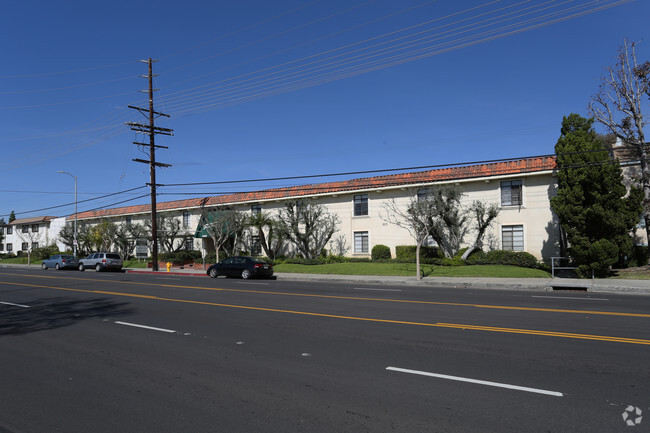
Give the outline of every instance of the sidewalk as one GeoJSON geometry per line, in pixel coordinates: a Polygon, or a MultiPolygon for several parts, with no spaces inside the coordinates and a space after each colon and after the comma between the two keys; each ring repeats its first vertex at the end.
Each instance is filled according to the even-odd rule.
{"type": "MultiPolygon", "coordinates": [[[[274,275],[279,279],[289,281],[299,281],[338,282],[383,285],[404,285],[437,288],[500,289],[545,291],[562,290],[585,290],[592,293],[623,293],[645,295],[650,295],[650,280],[614,279],[596,279],[544,278],[510,278],[450,277],[426,277],[418,281],[415,277],[389,276],[371,276],[319,274],[276,273],[274,275]]],[[[154,272],[149,269],[125,269],[128,273],[151,274],[158,274],[184,276],[207,277],[206,272],[202,270],[186,269],[173,269],[169,272],[162,270],[154,272]]]]}
{"type": "MultiPolygon", "coordinates": [[[[436,288],[457,288],[480,289],[548,291],[559,290],[585,290],[591,293],[612,293],[646,295],[650,295],[650,280],[616,279],[603,279],[535,278],[500,278],[426,277],[418,281],[415,277],[387,276],[369,276],[318,274],[276,273],[277,280],[298,281],[338,282],[379,285],[403,285],[436,288]]],[[[149,269],[131,268],[124,268],[124,272],[136,274],[147,274],[168,275],[192,277],[207,277],[206,272],[200,269],[173,269],[169,272],[162,270],[155,272],[149,269]]],[[[27,268],[27,265],[4,264],[0,263],[0,269],[8,267],[27,268]]],[[[40,264],[32,264],[29,269],[40,269],[40,264]]]]}

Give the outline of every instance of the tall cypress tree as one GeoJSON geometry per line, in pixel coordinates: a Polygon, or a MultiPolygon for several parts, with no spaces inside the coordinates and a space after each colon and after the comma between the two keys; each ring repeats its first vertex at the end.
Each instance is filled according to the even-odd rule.
{"type": "Polygon", "coordinates": [[[624,256],[630,255],[633,245],[631,234],[637,223],[642,210],[643,193],[639,188],[633,187],[628,192],[623,182],[622,170],[618,161],[613,158],[592,128],[593,119],[586,119],[576,114],[571,114],[563,119],[560,137],[555,147],[558,166],[558,194],[551,199],[552,210],[557,214],[569,244],[568,252],[570,257],[577,266],[579,274],[583,276],[590,276],[592,271],[597,275],[603,275],[624,256]]]}

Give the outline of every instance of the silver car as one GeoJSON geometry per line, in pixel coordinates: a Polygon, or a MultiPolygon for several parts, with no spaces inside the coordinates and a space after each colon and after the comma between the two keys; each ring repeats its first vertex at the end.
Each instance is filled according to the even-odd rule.
{"type": "Polygon", "coordinates": [[[42,261],[42,269],[45,270],[52,267],[58,270],[68,268],[76,269],[78,265],[77,259],[71,255],[56,254],[42,261]]]}
{"type": "Polygon", "coordinates": [[[98,272],[105,270],[121,270],[123,265],[123,261],[119,254],[116,253],[100,252],[90,254],[87,258],[79,260],[78,269],[81,271],[94,268],[98,272]]]}

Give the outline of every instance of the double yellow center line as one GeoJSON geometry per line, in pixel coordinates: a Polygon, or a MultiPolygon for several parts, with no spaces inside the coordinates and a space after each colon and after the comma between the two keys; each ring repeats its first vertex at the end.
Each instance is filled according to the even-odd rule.
{"type": "MultiPolygon", "coordinates": [[[[299,315],[371,322],[458,329],[465,330],[520,334],[554,337],[645,345],[650,345],[650,340],[610,336],[559,332],[512,328],[471,325],[465,324],[416,322],[330,314],[228,304],[163,297],[101,290],[89,290],[10,282],[0,282],[2,284],[58,290],[98,294],[192,304],[260,311],[274,312],[299,315]]],[[[413,301],[390,299],[320,295],[257,291],[251,290],[227,289],[172,285],[156,285],[165,287],[198,289],[205,290],[268,294],[356,300],[411,303],[441,305],[464,306],[483,308],[564,313],[594,314],[650,318],[650,314],[624,313],[597,311],[569,310],[487,305],[422,301],[413,301]]],[[[114,284],[118,283],[123,284],[150,285],[155,284],[114,281],[106,281],[114,284]]],[[[90,280],[96,283],[100,281],[90,280]]]]}

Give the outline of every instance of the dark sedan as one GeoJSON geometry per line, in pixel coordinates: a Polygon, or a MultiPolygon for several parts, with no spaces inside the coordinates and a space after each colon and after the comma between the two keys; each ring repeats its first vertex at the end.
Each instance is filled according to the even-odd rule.
{"type": "Polygon", "coordinates": [[[225,259],[208,267],[207,273],[210,277],[215,278],[219,276],[224,276],[228,277],[232,276],[246,279],[258,277],[271,277],[273,274],[273,265],[259,259],[251,257],[236,256],[225,259]]]}
{"type": "Polygon", "coordinates": [[[52,256],[49,258],[42,261],[42,269],[45,270],[52,267],[58,270],[67,268],[71,268],[76,269],[78,262],[76,258],[71,255],[66,255],[58,254],[52,256]]]}

